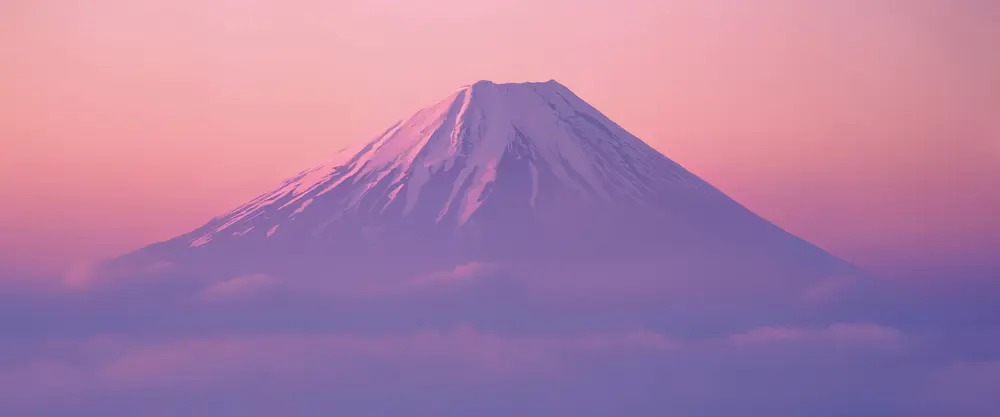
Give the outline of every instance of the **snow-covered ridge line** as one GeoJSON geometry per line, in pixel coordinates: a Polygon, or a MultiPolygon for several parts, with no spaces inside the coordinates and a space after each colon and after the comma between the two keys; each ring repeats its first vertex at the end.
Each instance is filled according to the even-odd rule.
{"type": "Polygon", "coordinates": [[[583,198],[612,203],[624,198],[642,202],[667,189],[711,194],[717,191],[620,127],[559,83],[553,80],[543,83],[499,84],[483,81],[463,87],[439,102],[397,123],[363,146],[343,149],[327,163],[302,172],[284,182],[276,189],[211,222],[192,238],[192,245],[205,245],[224,230],[239,226],[241,231],[268,230],[267,237],[280,232],[276,225],[297,219],[307,211],[324,209],[315,203],[316,197],[351,186],[350,195],[339,197],[343,206],[333,211],[346,212],[357,209],[364,199],[376,199],[382,212],[399,202],[402,206],[402,216],[407,216],[424,200],[425,187],[445,172],[452,176],[449,194],[437,209],[437,221],[442,221],[450,213],[456,213],[458,227],[468,222],[489,198],[490,185],[498,180],[498,168],[504,157],[522,158],[528,162],[523,176],[530,178],[531,189],[526,203],[534,207],[538,196],[554,191],[543,187],[540,178],[543,172],[557,179],[558,189],[569,190],[583,198]],[[249,230],[245,224],[266,212],[264,218],[276,223],[249,230]]]}

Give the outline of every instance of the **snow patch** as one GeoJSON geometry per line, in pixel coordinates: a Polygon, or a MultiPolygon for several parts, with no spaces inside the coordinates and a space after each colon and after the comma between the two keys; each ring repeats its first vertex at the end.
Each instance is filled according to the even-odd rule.
{"type": "Polygon", "coordinates": [[[218,302],[258,295],[280,284],[282,281],[265,274],[253,274],[235,277],[228,280],[216,283],[203,290],[199,295],[203,301],[218,302]]]}
{"type": "Polygon", "coordinates": [[[314,200],[315,199],[310,198],[302,203],[290,216],[290,218],[293,218],[298,214],[304,211],[314,200]]]}
{"type": "Polygon", "coordinates": [[[212,237],[209,233],[209,235],[205,235],[195,239],[191,241],[190,246],[193,247],[200,247],[206,245],[212,241],[212,237]]]}
{"type": "Polygon", "coordinates": [[[236,236],[241,236],[245,235],[255,228],[255,226],[251,226],[240,232],[235,232],[231,235],[236,236]]]}
{"type": "Polygon", "coordinates": [[[497,160],[493,160],[488,163],[485,170],[475,181],[466,195],[462,207],[459,220],[460,224],[464,224],[481,205],[485,199],[482,194],[488,184],[492,182],[496,179],[496,172],[497,160]]]}

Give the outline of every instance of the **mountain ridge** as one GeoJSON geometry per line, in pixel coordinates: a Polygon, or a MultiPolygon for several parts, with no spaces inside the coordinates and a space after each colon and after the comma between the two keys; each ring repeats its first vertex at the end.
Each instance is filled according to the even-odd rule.
{"type": "Polygon", "coordinates": [[[371,141],[344,148],[325,163],[298,173],[267,192],[185,235],[140,250],[144,258],[194,264],[237,264],[258,262],[260,258],[304,259],[324,265],[358,259],[441,257],[444,263],[528,259],[619,259],[691,253],[690,257],[736,258],[759,252],[791,264],[811,263],[840,270],[844,262],[758,216],[621,127],[556,80],[540,83],[497,83],[482,81],[460,88],[442,100],[398,122],[371,141]]]}
{"type": "MultiPolygon", "coordinates": [[[[392,186],[382,212],[399,197],[403,203],[403,217],[412,212],[419,198],[419,192],[434,171],[449,171],[456,164],[465,164],[453,183],[452,192],[434,221],[440,222],[455,203],[460,211],[459,224],[465,223],[475,210],[489,183],[495,179],[496,164],[513,148],[520,148],[525,157],[543,157],[549,169],[562,183],[582,195],[608,200],[625,190],[633,194],[643,192],[643,183],[636,178],[650,174],[649,159],[662,164],[659,175],[687,176],[688,182],[676,183],[714,190],[588,105],[584,109],[596,114],[592,115],[573,107],[585,103],[556,81],[541,83],[503,84],[481,81],[460,89],[435,105],[422,109],[409,118],[397,122],[384,133],[354,153],[358,146],[344,149],[330,162],[302,172],[286,181],[276,190],[258,197],[256,206],[253,201],[241,209],[253,211],[270,202],[269,197],[292,195],[291,199],[282,203],[278,210],[300,205],[288,215],[292,217],[312,203],[306,196],[322,196],[348,180],[374,173],[375,184],[390,176],[392,186]],[[539,104],[526,102],[532,98],[547,98],[546,104],[557,116],[582,118],[590,125],[630,148],[617,154],[643,166],[618,163],[631,170],[614,179],[617,185],[600,180],[595,164],[609,164],[606,160],[588,160],[588,156],[608,156],[585,148],[599,145],[584,141],[580,144],[565,143],[566,133],[548,126],[524,126],[535,121],[510,115],[512,108],[539,104]],[[464,202],[455,200],[457,192],[465,182],[472,182],[464,202]],[[488,124],[503,124],[499,128],[488,124]]],[[[533,180],[529,205],[538,197],[538,176],[535,165],[529,165],[533,180]]],[[[587,134],[576,127],[576,136],[587,134]]]]}

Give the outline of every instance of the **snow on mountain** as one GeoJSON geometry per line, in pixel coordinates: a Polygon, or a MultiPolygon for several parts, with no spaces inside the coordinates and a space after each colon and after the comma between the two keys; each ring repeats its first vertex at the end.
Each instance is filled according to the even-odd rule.
{"type": "Polygon", "coordinates": [[[540,168],[557,180],[546,186],[574,192],[581,198],[614,203],[622,197],[641,202],[663,189],[711,193],[715,190],[630,134],[557,82],[514,84],[498,84],[482,81],[458,90],[445,99],[396,124],[361,149],[343,149],[332,161],[299,173],[278,187],[213,222],[215,226],[191,240],[193,246],[206,245],[219,235],[246,235],[260,216],[269,215],[271,234],[280,233],[281,222],[293,220],[319,198],[341,187],[363,185],[356,188],[339,201],[341,211],[358,211],[366,198],[376,200],[376,205],[364,209],[386,212],[393,204],[402,205],[401,216],[410,216],[421,200],[432,177],[449,172],[449,195],[437,203],[435,222],[441,222],[450,214],[454,216],[450,225],[463,226],[489,198],[490,185],[497,180],[499,164],[506,155],[531,160],[527,165],[531,185],[525,201],[533,207],[540,193],[554,191],[542,187],[540,168]]]}
{"type": "Polygon", "coordinates": [[[346,260],[351,257],[436,255],[466,261],[508,256],[578,257],[685,254],[685,258],[736,258],[759,252],[778,263],[818,265],[836,269],[843,265],[838,259],[766,222],[623,129],[558,82],[503,84],[482,81],[456,90],[445,99],[398,122],[366,144],[342,149],[329,161],[291,177],[275,188],[192,232],[137,252],[150,259],[222,265],[253,262],[261,258],[346,260]]]}

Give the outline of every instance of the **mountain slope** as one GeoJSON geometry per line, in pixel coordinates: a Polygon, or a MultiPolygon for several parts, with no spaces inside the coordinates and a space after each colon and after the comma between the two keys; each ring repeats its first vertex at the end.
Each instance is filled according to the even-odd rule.
{"type": "Polygon", "coordinates": [[[822,275],[850,268],[834,257],[763,220],[632,135],[557,82],[513,84],[499,84],[483,81],[461,88],[440,102],[399,122],[364,146],[342,150],[330,162],[304,171],[266,193],[194,231],[124,257],[124,263],[166,261],[215,270],[294,269],[300,273],[374,262],[378,259],[412,259],[421,263],[446,265],[472,261],[501,262],[654,258],[672,255],[711,263],[718,259],[754,259],[800,271],[813,270],[822,275]]]}

